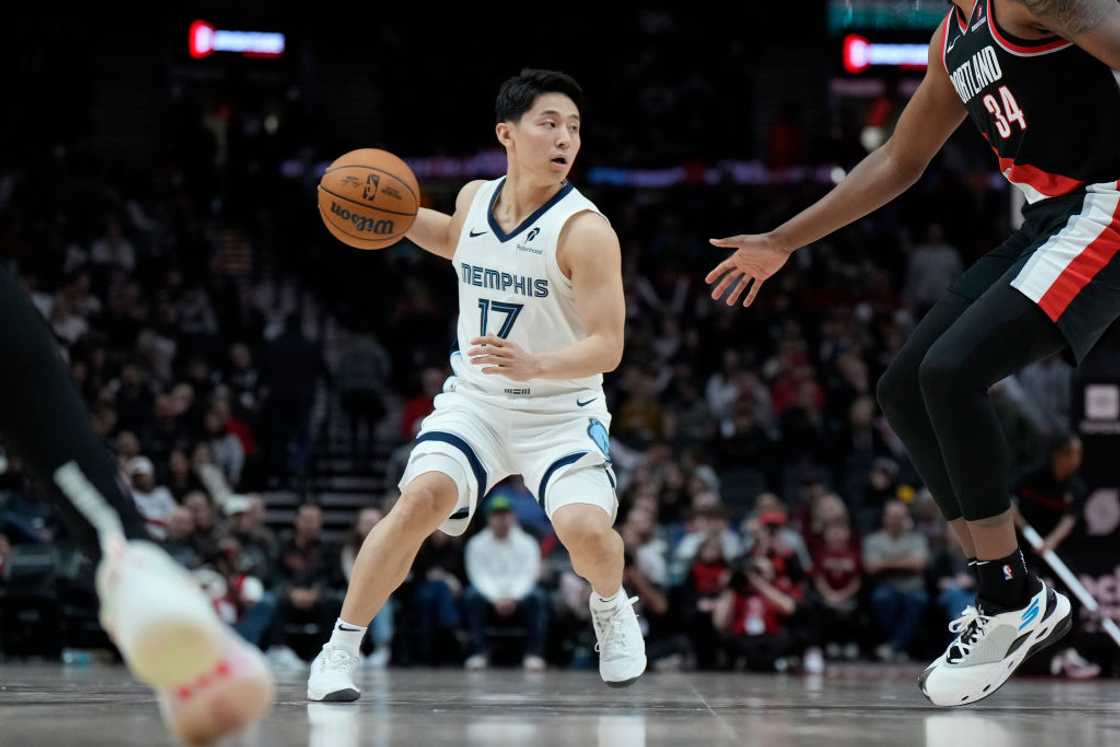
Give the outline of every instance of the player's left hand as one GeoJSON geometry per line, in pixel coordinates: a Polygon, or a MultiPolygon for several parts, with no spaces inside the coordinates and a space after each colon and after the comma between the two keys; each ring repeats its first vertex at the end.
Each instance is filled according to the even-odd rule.
{"type": "Polygon", "coordinates": [[[540,365],[536,356],[529,353],[515,343],[494,335],[475,338],[469,342],[474,346],[466,352],[472,364],[483,366],[482,373],[489,375],[501,375],[514,381],[525,381],[539,377],[540,365]]]}

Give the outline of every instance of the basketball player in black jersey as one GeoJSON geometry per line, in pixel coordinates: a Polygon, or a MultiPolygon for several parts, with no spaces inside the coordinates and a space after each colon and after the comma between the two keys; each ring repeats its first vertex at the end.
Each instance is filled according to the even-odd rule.
{"type": "Polygon", "coordinates": [[[978,602],[949,626],[958,636],[920,678],[921,691],[936,705],[971,704],[994,693],[1028,656],[1058,640],[1071,627],[1069,600],[1027,573],[1009,510],[1009,453],[987,394],[989,386],[1032,362],[1068,349],[1081,361],[1120,312],[1120,81],[1120,4],[1115,0],[956,0],[930,42],[927,75],[905,109],[890,140],[867,157],[828,195],[772,232],[711,241],[714,245],[738,250],[707,275],[713,298],[750,306],[764,282],[784,265],[790,254],[886,204],[916,182],[932,158],[967,115],[996,154],[1002,174],[1025,194],[1024,225],[999,247],[975,263],[921,321],[878,384],[879,402],[974,566],[978,579],[978,602]]]}
{"type": "Polygon", "coordinates": [[[259,651],[238,638],[217,617],[212,606],[195,581],[161,549],[147,540],[145,525],[109,451],[93,432],[86,409],[63,363],[50,330],[10,270],[0,266],[0,358],[4,367],[4,384],[0,388],[0,430],[6,446],[23,460],[32,475],[50,487],[49,498],[65,519],[73,540],[98,566],[96,586],[101,607],[100,618],[134,675],[156,689],[165,723],[174,734],[190,744],[208,742],[239,730],[265,714],[273,697],[272,677],[259,651]]]}

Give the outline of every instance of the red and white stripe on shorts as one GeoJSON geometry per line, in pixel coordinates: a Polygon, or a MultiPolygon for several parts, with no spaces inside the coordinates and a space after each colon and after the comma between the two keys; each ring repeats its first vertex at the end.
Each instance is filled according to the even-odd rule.
{"type": "Polygon", "coordinates": [[[1061,316],[1078,295],[1109,262],[1120,249],[1120,182],[1087,185],[1082,210],[1070,218],[1066,226],[1052,236],[1036,250],[1013,281],[1011,285],[1039,305],[1054,322],[1061,316]]]}

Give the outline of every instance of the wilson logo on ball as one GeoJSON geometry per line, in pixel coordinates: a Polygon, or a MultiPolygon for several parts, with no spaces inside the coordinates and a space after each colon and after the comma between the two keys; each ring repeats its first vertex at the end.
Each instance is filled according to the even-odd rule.
{"type": "Polygon", "coordinates": [[[394,231],[394,221],[385,219],[372,219],[354,213],[332,200],[331,207],[331,212],[344,220],[352,223],[358,231],[381,235],[391,235],[394,231]]]}

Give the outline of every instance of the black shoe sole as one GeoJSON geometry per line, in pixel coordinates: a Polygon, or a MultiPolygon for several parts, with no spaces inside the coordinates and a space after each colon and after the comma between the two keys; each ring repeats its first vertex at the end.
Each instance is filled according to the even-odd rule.
{"type": "Polygon", "coordinates": [[[613,688],[619,689],[629,687],[638,680],[640,676],[626,680],[615,682],[606,682],[607,686],[613,688]]]}
{"type": "Polygon", "coordinates": [[[322,698],[320,702],[329,702],[333,703],[342,702],[350,702],[358,700],[360,696],[359,691],[352,689],[343,689],[328,694],[322,698]]]}
{"type": "MultiPolygon", "coordinates": [[[[964,705],[972,705],[990,697],[1000,690],[1011,678],[1020,666],[1035,655],[1059,642],[1071,631],[1073,623],[1073,609],[1044,639],[1037,642],[1032,646],[1019,664],[999,686],[975,700],[964,705]]],[[[925,689],[925,682],[934,667],[928,667],[919,678],[919,687],[924,697],[929,699],[925,689]]],[[[958,707],[956,706],[937,706],[941,707],[958,707]]]]}

